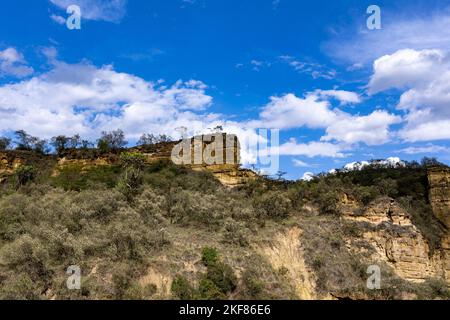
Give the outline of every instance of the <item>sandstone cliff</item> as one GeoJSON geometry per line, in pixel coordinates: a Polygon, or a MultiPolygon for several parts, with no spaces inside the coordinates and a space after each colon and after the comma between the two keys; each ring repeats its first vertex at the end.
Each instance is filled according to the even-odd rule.
{"type": "Polygon", "coordinates": [[[429,193],[430,202],[433,208],[434,213],[439,220],[448,228],[450,228],[450,169],[446,168],[439,167],[430,169],[428,175],[430,188],[429,193]]]}
{"type": "MultiPolygon", "coordinates": [[[[371,245],[374,250],[372,257],[372,261],[383,261],[392,267],[399,276],[406,280],[416,282],[420,282],[424,281],[428,278],[443,278],[450,284],[450,269],[449,267],[450,257],[447,250],[443,247],[431,252],[430,246],[425,238],[417,227],[413,224],[410,214],[391,198],[380,198],[372,203],[362,212],[348,206],[345,212],[345,219],[361,223],[360,227],[362,231],[362,238],[371,245]]],[[[359,247],[350,241],[349,246],[355,248],[359,247]]]]}

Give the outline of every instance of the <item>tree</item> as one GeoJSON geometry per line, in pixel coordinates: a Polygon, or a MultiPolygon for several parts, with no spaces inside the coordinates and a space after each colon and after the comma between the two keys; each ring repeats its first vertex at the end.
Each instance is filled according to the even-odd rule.
{"type": "Polygon", "coordinates": [[[279,182],[280,181],[284,178],[283,177],[288,173],[283,171],[279,171],[275,174],[277,177],[279,182]]]}
{"type": "Polygon", "coordinates": [[[143,134],[138,142],[138,145],[147,146],[153,145],[159,143],[169,142],[173,140],[172,139],[170,136],[164,134],[160,135],[148,134],[143,134]]]}
{"type": "Polygon", "coordinates": [[[47,153],[48,151],[47,145],[47,141],[30,135],[23,130],[15,131],[15,135],[17,140],[15,142],[17,146],[16,148],[17,150],[34,151],[40,153],[47,153]]]}
{"type": "Polygon", "coordinates": [[[33,137],[28,134],[23,130],[19,130],[15,132],[16,139],[15,144],[17,145],[16,149],[19,150],[32,150],[32,145],[33,137]]]}
{"type": "Polygon", "coordinates": [[[59,136],[53,137],[51,140],[51,145],[55,148],[56,152],[60,155],[63,151],[67,149],[67,147],[70,138],[69,138],[65,136],[61,135],[59,136]]]}
{"type": "Polygon", "coordinates": [[[107,152],[111,150],[117,150],[122,148],[126,146],[128,142],[125,140],[125,136],[124,132],[120,129],[117,130],[109,132],[102,132],[102,136],[101,137],[98,141],[98,148],[103,152],[107,152]]]}
{"type": "Polygon", "coordinates": [[[123,176],[119,182],[118,187],[127,198],[129,201],[135,195],[139,188],[142,183],[142,172],[145,166],[145,158],[142,154],[138,153],[133,153],[125,152],[120,155],[120,157],[124,171],[123,176]]]}
{"type": "Polygon", "coordinates": [[[8,147],[9,147],[11,143],[11,139],[4,137],[0,137],[0,150],[3,150],[1,151],[8,149],[8,147]]]}
{"type": "Polygon", "coordinates": [[[444,165],[435,158],[424,157],[421,162],[422,166],[425,167],[442,166],[444,165]]]}
{"type": "Polygon", "coordinates": [[[153,145],[155,144],[157,139],[155,135],[151,134],[143,134],[140,138],[138,142],[137,141],[138,145],[146,146],[153,145]]]}
{"type": "Polygon", "coordinates": [[[69,142],[69,148],[75,149],[79,147],[82,143],[82,142],[81,138],[79,134],[75,134],[73,137],[69,138],[68,144],[69,142]]]}
{"type": "Polygon", "coordinates": [[[26,165],[22,165],[16,169],[14,173],[15,181],[16,188],[23,186],[32,181],[36,178],[37,170],[32,166],[26,165]]]}
{"type": "Polygon", "coordinates": [[[87,140],[81,140],[80,145],[81,148],[86,150],[87,149],[92,148],[96,145],[95,144],[87,140]]]}

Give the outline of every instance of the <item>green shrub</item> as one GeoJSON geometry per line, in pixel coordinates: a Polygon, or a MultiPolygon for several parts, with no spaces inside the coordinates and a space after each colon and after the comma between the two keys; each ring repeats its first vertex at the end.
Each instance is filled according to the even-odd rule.
{"type": "Polygon", "coordinates": [[[231,267],[223,262],[217,262],[212,264],[209,264],[207,268],[206,279],[210,280],[223,294],[227,294],[232,292],[236,289],[237,283],[237,279],[231,267]]]}
{"type": "Polygon", "coordinates": [[[99,189],[99,185],[108,188],[114,188],[116,185],[120,174],[122,170],[119,166],[99,166],[84,170],[80,165],[73,165],[62,168],[57,176],[51,178],[50,182],[53,186],[72,191],[80,191],[89,189],[94,187],[99,189]]]}
{"type": "Polygon", "coordinates": [[[259,216],[263,218],[270,218],[274,219],[281,218],[286,218],[289,214],[291,210],[292,206],[291,201],[284,192],[278,191],[268,191],[259,197],[254,200],[254,205],[255,209],[259,212],[259,216]]]}
{"type": "Polygon", "coordinates": [[[20,165],[14,172],[15,189],[16,188],[20,188],[18,187],[24,186],[28,183],[34,180],[37,174],[37,171],[35,167],[30,165],[20,165]]]}
{"type": "Polygon", "coordinates": [[[224,300],[226,299],[226,295],[218,288],[214,282],[206,278],[202,278],[199,284],[198,295],[200,299],[205,300],[224,300]]]}
{"type": "Polygon", "coordinates": [[[8,279],[0,285],[0,300],[41,300],[41,294],[39,286],[26,274],[16,274],[15,277],[8,279]]]}
{"type": "Polygon", "coordinates": [[[219,258],[219,256],[218,251],[214,248],[206,247],[202,249],[202,261],[205,266],[209,266],[217,263],[219,258]]]}
{"type": "Polygon", "coordinates": [[[178,275],[179,276],[176,276],[172,283],[171,288],[172,295],[176,298],[182,300],[192,300],[194,297],[194,293],[195,291],[186,278],[182,276],[178,275]]]}

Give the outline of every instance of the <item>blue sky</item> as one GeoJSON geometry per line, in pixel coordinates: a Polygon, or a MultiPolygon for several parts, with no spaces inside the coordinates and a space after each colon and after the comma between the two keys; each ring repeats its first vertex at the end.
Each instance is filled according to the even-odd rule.
{"type": "MultiPolygon", "coordinates": [[[[15,0],[2,3],[0,26],[0,133],[7,135],[18,129],[24,129],[34,135],[49,138],[59,133],[81,135],[94,140],[102,130],[123,129],[132,143],[144,132],[167,133],[177,138],[177,128],[186,127],[188,134],[201,133],[216,125],[223,125],[227,131],[237,133],[244,140],[257,137],[259,127],[280,129],[281,168],[292,179],[301,178],[305,172],[320,172],[341,167],[349,162],[391,157],[412,160],[432,155],[450,164],[450,54],[450,13],[448,1],[375,1],[215,0],[167,0],[163,1],[119,0],[15,0]],[[81,30],[70,30],[65,26],[66,10],[72,3],[82,7],[81,30]],[[381,8],[382,30],[370,30],[366,28],[367,6],[375,4],[381,8]]],[[[248,162],[253,155],[244,153],[244,161],[248,162]]]]}

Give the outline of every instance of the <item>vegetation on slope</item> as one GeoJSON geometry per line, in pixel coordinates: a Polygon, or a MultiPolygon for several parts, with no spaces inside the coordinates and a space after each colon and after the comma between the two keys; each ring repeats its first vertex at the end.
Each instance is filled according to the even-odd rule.
{"type": "Polygon", "coordinates": [[[172,298],[217,299],[295,299],[300,297],[291,277],[289,266],[275,266],[259,248],[272,245],[277,235],[297,226],[304,230],[301,237],[306,263],[316,276],[316,297],[348,297],[398,299],[409,293],[418,298],[448,298],[448,291],[442,282],[432,279],[423,284],[413,284],[396,277],[386,266],[388,285],[378,292],[365,289],[367,261],[365,255],[355,255],[344,245],[344,237],[357,235],[358,231],[340,217],[339,207],[340,195],[345,192],[364,205],[381,195],[393,197],[414,214],[414,222],[434,245],[438,246],[442,229],[431,213],[427,197],[426,164],[409,164],[407,168],[367,168],[363,170],[321,176],[311,182],[258,179],[236,189],[224,188],[209,172],[195,172],[166,161],[143,165],[138,154],[124,153],[116,166],[96,167],[86,170],[75,166],[63,169],[60,175],[54,177],[49,169],[54,158],[35,158],[3,183],[0,195],[0,299],[168,299],[172,298]],[[83,273],[81,290],[67,290],[67,267],[79,265],[83,273]],[[304,210],[312,206],[319,210],[304,210]]]}

